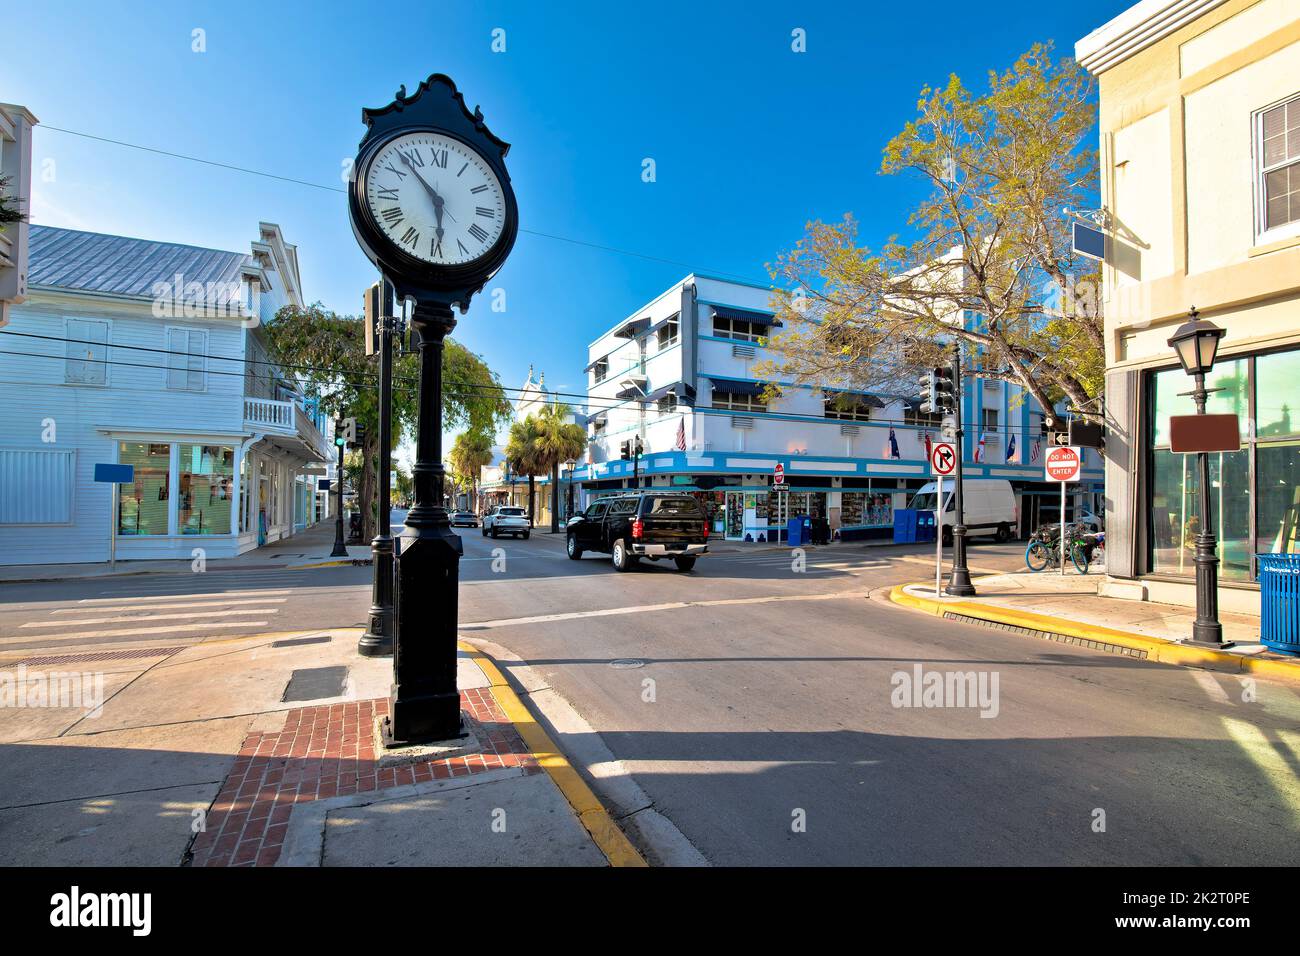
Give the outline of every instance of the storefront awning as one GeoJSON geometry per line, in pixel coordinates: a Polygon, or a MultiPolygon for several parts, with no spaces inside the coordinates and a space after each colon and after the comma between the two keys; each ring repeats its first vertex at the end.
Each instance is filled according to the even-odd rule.
{"type": "Polygon", "coordinates": [[[717,306],[714,309],[714,317],[737,321],[744,321],[752,324],[779,327],[783,325],[773,314],[748,310],[717,306]]]}

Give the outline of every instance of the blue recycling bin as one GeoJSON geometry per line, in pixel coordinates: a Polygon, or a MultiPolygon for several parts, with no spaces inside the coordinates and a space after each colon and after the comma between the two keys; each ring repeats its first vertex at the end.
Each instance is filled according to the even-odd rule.
{"type": "Polygon", "coordinates": [[[799,547],[804,541],[803,535],[804,519],[798,517],[788,519],[787,528],[787,543],[792,547],[799,547]]]}
{"type": "Polygon", "coordinates": [[[1300,554],[1258,554],[1259,578],[1261,589],[1261,642],[1275,652],[1300,657],[1300,554]]]}
{"type": "Polygon", "coordinates": [[[915,543],[917,539],[918,523],[918,511],[914,509],[896,509],[893,514],[894,518],[894,543],[899,544],[915,543]]]}

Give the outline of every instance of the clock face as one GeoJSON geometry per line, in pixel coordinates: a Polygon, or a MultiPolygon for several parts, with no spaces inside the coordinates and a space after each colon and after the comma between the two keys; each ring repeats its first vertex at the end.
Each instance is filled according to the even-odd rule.
{"type": "Polygon", "coordinates": [[[506,203],[503,187],[488,162],[474,150],[455,138],[426,131],[403,134],[383,145],[369,165],[365,182],[365,197],[375,222],[394,244],[419,260],[436,265],[454,266],[471,263],[489,253],[505,227],[506,203]]]}

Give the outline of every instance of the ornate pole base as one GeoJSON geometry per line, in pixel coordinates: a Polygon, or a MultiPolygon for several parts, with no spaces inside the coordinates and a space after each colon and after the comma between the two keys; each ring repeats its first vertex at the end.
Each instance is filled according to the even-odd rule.
{"type": "Polygon", "coordinates": [[[373,600],[369,613],[369,625],[367,631],[358,641],[358,654],[369,657],[392,655],[394,651],[394,616],[393,593],[394,563],[393,538],[382,534],[372,541],[372,554],[374,575],[373,600]]]}
{"type": "Polygon", "coordinates": [[[949,582],[944,589],[947,595],[965,597],[974,596],[978,593],[971,580],[969,570],[966,565],[966,527],[962,525],[954,528],[952,537],[953,543],[953,562],[949,582]]]}
{"type": "MultiPolygon", "coordinates": [[[[1212,533],[1198,533],[1196,540],[1196,552],[1194,560],[1196,565],[1197,615],[1192,627],[1192,637],[1179,642],[1186,645],[1218,650],[1234,646],[1234,642],[1224,641],[1222,627],[1218,619],[1217,590],[1217,578],[1218,564],[1216,536],[1212,533]]],[[[1201,519],[1204,527],[1208,521],[1208,514],[1203,514],[1201,519]]]]}

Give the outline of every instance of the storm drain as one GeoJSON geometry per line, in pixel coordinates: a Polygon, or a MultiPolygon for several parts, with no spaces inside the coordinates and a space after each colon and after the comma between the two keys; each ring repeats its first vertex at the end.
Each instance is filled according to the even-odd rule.
{"type": "Polygon", "coordinates": [[[185,645],[105,652],[97,652],[31,657],[12,662],[14,665],[45,666],[78,663],[126,660],[168,656],[185,649],[185,645]]]}
{"type": "Polygon", "coordinates": [[[1147,659],[1149,655],[1145,650],[1072,636],[1054,632],[991,621],[946,611],[943,615],[945,619],[987,627],[1075,646],[1082,647],[1139,659],[1147,659]]]}
{"type": "Polygon", "coordinates": [[[293,671],[282,698],[282,702],[314,700],[342,696],[348,672],[346,665],[329,667],[298,669],[293,671]]]}
{"type": "Polygon", "coordinates": [[[298,646],[322,643],[328,643],[333,639],[328,635],[323,636],[315,636],[292,639],[277,640],[270,644],[270,648],[278,648],[298,646]]]}

